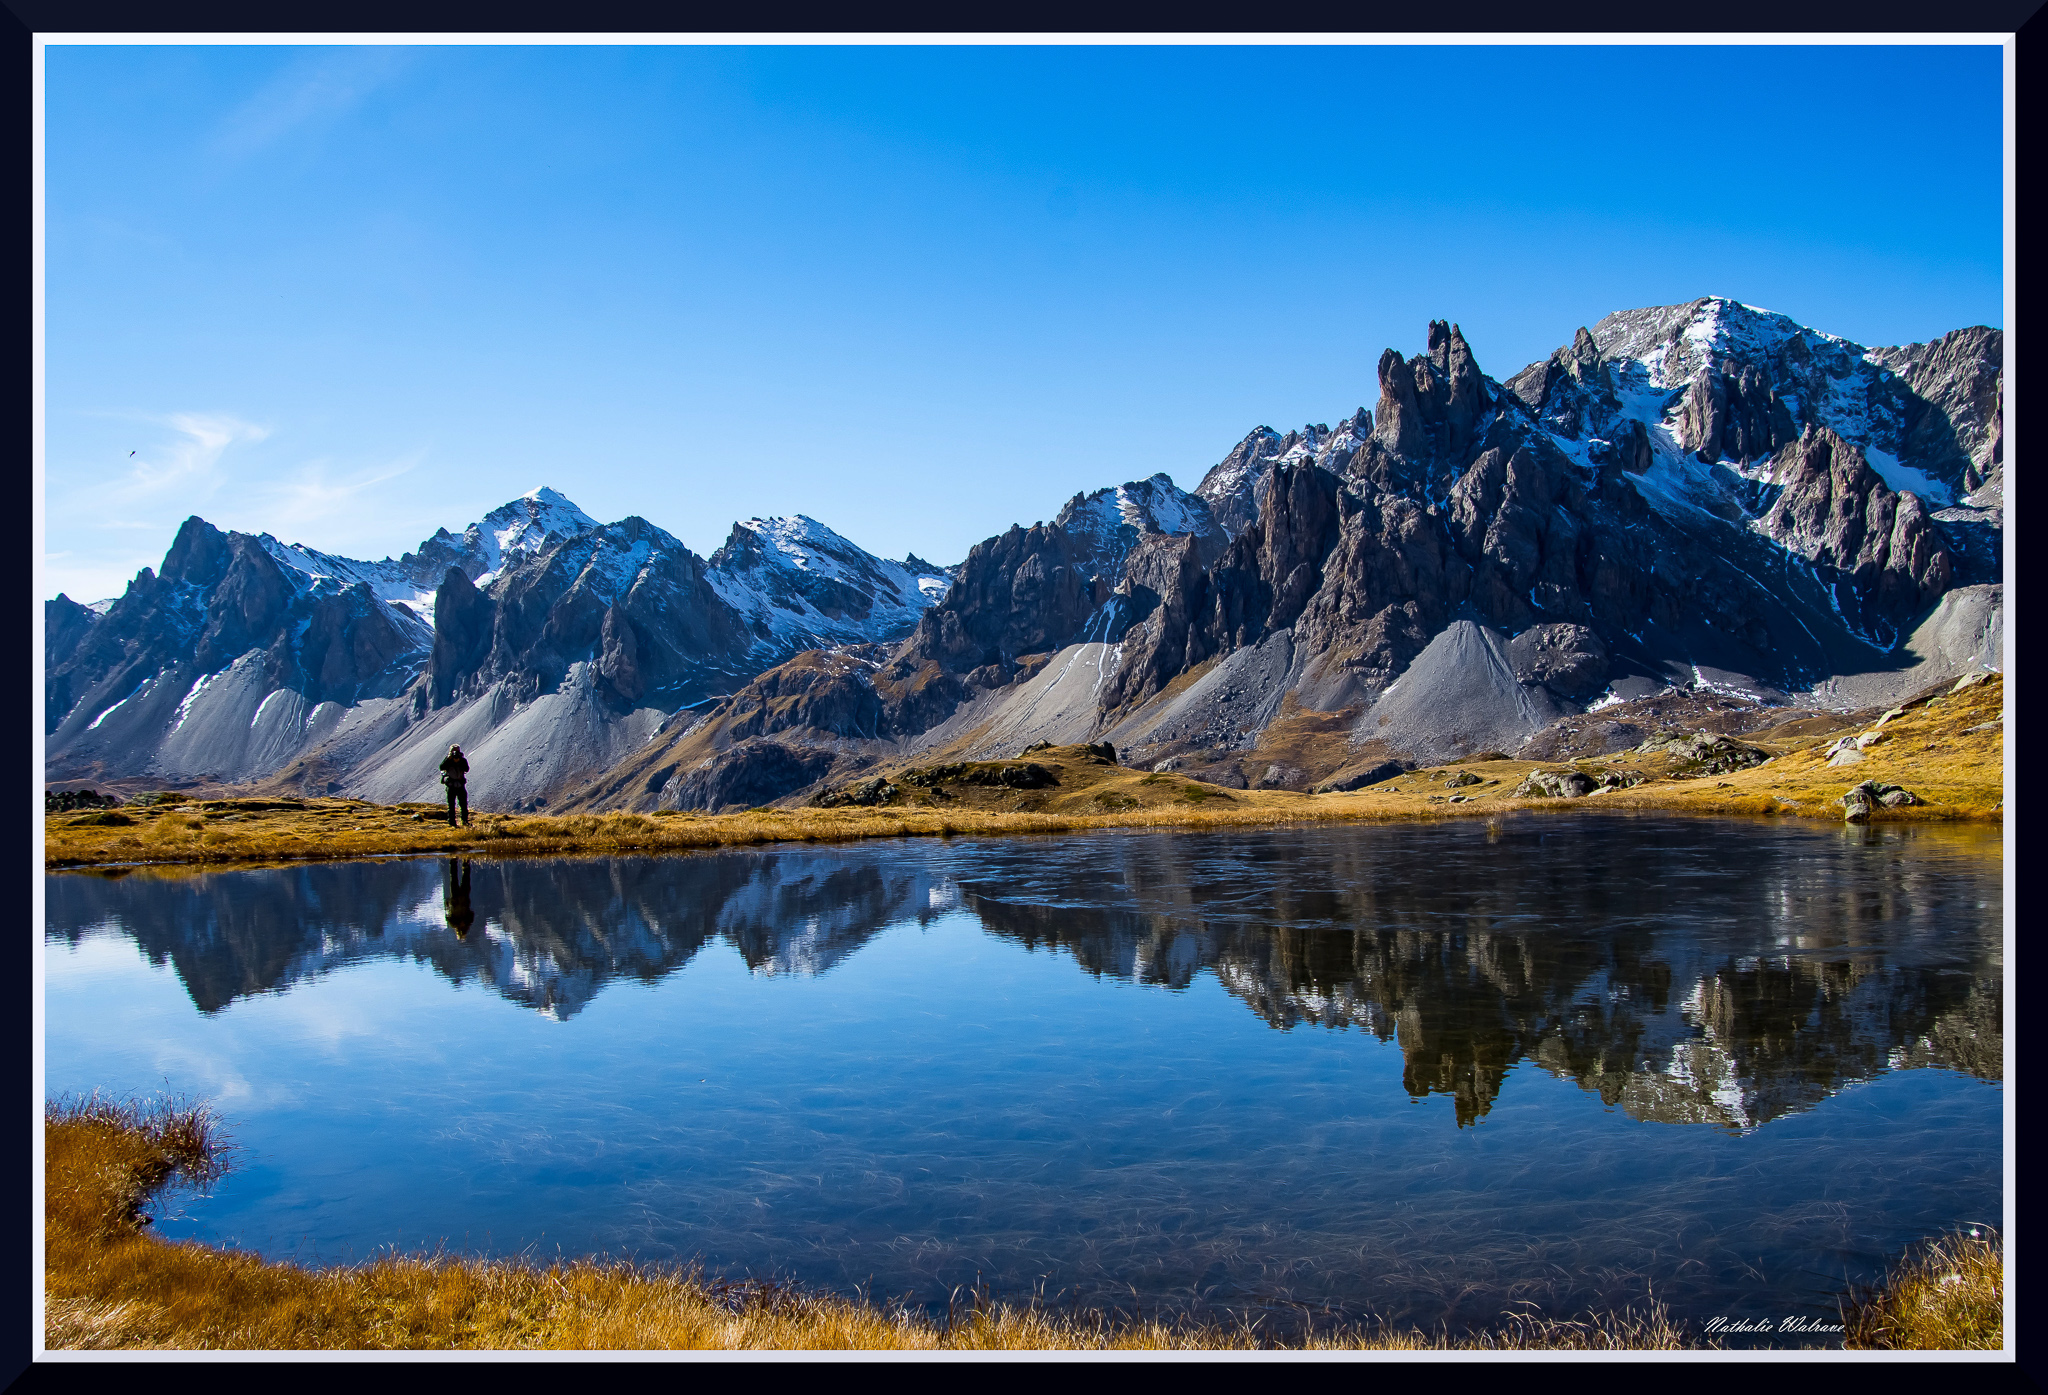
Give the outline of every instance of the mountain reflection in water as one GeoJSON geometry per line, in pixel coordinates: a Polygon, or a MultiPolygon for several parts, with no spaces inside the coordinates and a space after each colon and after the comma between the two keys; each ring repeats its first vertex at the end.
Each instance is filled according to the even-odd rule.
{"type": "Polygon", "coordinates": [[[1980,830],[1833,829],[1587,816],[1446,827],[1268,829],[1228,834],[1155,833],[998,841],[910,840],[845,847],[782,846],[665,858],[351,863],[193,875],[59,875],[48,878],[47,933],[72,941],[111,928],[175,971],[204,1014],[374,956],[407,959],[565,1021],[615,978],[654,983],[721,939],[757,974],[820,975],[884,929],[965,910],[992,936],[1069,955],[1085,971],[1180,991],[1205,970],[1273,1028],[1359,1029],[1399,1043],[1411,1096],[1450,1095],[1460,1125],[1484,1118],[1514,1065],[1529,1061],[1643,1120],[1751,1129],[1888,1070],[1934,1064],[1996,1081],[2001,1071],[1998,840],[1980,830]]]}

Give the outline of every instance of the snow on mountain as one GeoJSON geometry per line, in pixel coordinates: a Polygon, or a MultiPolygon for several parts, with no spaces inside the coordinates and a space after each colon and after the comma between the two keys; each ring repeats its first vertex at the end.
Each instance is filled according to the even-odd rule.
{"type": "MultiPolygon", "coordinates": [[[[1959,330],[1936,344],[1874,349],[1801,325],[1788,316],[1716,296],[1685,304],[1616,312],[1594,324],[1590,334],[1619,402],[1589,424],[1604,438],[1625,420],[1640,421],[1674,461],[1692,454],[1750,476],[1787,441],[1776,439],[1809,426],[1830,429],[1857,447],[1890,488],[1913,491],[1937,509],[1954,503],[1987,475],[1998,453],[1995,414],[1965,399],[1996,389],[1996,330],[1959,330]],[[1960,382],[1941,352],[1952,339],[1976,348],[1979,338],[1993,342],[1985,383],[1960,382]],[[1764,432],[1726,433],[1719,424],[1746,411],[1763,423],[1764,432]],[[1782,413],[1775,435],[1768,419],[1782,413]]],[[[1986,374],[1987,356],[1979,349],[1970,365],[1981,378],[1986,374]]]]}
{"type": "Polygon", "coordinates": [[[901,563],[873,556],[812,518],[797,515],[777,518],[753,518],[736,523],[726,542],[710,557],[706,578],[713,588],[755,631],[757,655],[783,657],[796,650],[898,638],[915,626],[919,615],[942,599],[952,583],[949,574],[910,558],[901,563]]]}
{"type": "Polygon", "coordinates": [[[1074,496],[1057,515],[1055,522],[1095,564],[1096,574],[1103,577],[1112,589],[1121,578],[1123,561],[1137,541],[1145,535],[1190,535],[1221,540],[1224,532],[1202,498],[1178,489],[1163,471],[1149,478],[1074,496]]]}
{"type": "Polygon", "coordinates": [[[268,533],[259,536],[263,547],[304,589],[318,591],[325,584],[337,589],[358,583],[366,584],[379,599],[399,605],[432,629],[435,595],[450,565],[459,567],[479,586],[502,571],[510,560],[516,562],[598,526],[597,521],[556,490],[542,485],[492,510],[457,537],[443,527],[417,551],[375,562],[352,559],[296,544],[284,544],[268,533]]]}
{"type": "Polygon", "coordinates": [[[1276,466],[1309,461],[1326,470],[1341,474],[1372,429],[1372,414],[1363,408],[1333,429],[1325,424],[1308,424],[1283,436],[1268,425],[1257,428],[1206,474],[1194,492],[1228,537],[1235,537],[1260,516],[1271,477],[1276,466]]]}
{"type": "Polygon", "coordinates": [[[480,550],[487,564],[484,575],[471,579],[479,584],[502,569],[508,555],[532,556],[561,541],[598,526],[597,521],[556,490],[542,485],[490,512],[465,532],[464,544],[474,543],[480,550]]]}

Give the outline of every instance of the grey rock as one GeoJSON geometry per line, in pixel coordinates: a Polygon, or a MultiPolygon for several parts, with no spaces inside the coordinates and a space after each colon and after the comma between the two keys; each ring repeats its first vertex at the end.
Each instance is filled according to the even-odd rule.
{"type": "Polygon", "coordinates": [[[1513,792],[1515,798],[1576,798],[1589,794],[1596,786],[1596,782],[1589,776],[1577,770],[1540,770],[1531,772],[1513,792]]]}
{"type": "Polygon", "coordinates": [[[1385,782],[1405,773],[1410,768],[1399,761],[1387,761],[1338,776],[1315,786],[1313,792],[1320,793],[1346,792],[1385,782]]]}
{"type": "Polygon", "coordinates": [[[1560,697],[1582,699],[1598,693],[1605,685],[1609,662],[1608,650],[1594,631],[1582,624],[1546,623],[1532,626],[1509,642],[1509,651],[1517,676],[1522,682],[1545,685],[1560,697]]]}
{"type": "Polygon", "coordinates": [[[874,776],[823,792],[812,801],[815,806],[824,808],[850,806],[870,807],[884,804],[902,792],[899,787],[880,776],[874,776]]]}
{"type": "Polygon", "coordinates": [[[1845,811],[1845,821],[1857,823],[1867,821],[1876,807],[1893,808],[1906,807],[1925,803],[1920,798],[1904,787],[1871,779],[1853,787],[1840,799],[1845,811]]]}
{"type": "Polygon", "coordinates": [[[1700,731],[1693,734],[1653,737],[1640,744],[1634,751],[1641,754],[1666,752],[1675,760],[1672,772],[1674,776],[1723,774],[1760,765],[1771,758],[1769,753],[1716,733],[1700,731]]]}

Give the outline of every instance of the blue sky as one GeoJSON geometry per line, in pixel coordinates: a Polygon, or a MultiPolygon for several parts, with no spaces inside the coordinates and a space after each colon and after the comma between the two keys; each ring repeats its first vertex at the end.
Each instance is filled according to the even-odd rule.
{"type": "Polygon", "coordinates": [[[1050,518],[1071,494],[1165,471],[1188,489],[1253,426],[1330,422],[1373,402],[1381,349],[1419,350],[1429,318],[1459,321],[1486,372],[1504,378],[1611,310],[1723,293],[1869,345],[1918,341],[1970,323],[2001,325],[2001,51],[1994,47],[321,48],[52,46],[46,56],[48,470],[45,592],[96,600],[158,562],[185,515],[360,557],[393,554],[544,482],[606,521],[637,512],[707,554],[741,516],[805,512],[875,552],[949,562],[1007,524],[1050,518]]]}

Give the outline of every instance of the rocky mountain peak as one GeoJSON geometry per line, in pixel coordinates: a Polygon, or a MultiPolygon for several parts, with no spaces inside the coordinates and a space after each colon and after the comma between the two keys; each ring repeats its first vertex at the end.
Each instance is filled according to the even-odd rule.
{"type": "Polygon", "coordinates": [[[532,555],[600,525],[564,495],[550,487],[540,486],[494,509],[465,531],[464,541],[479,550],[488,572],[495,573],[504,566],[508,555],[532,555]]]}

